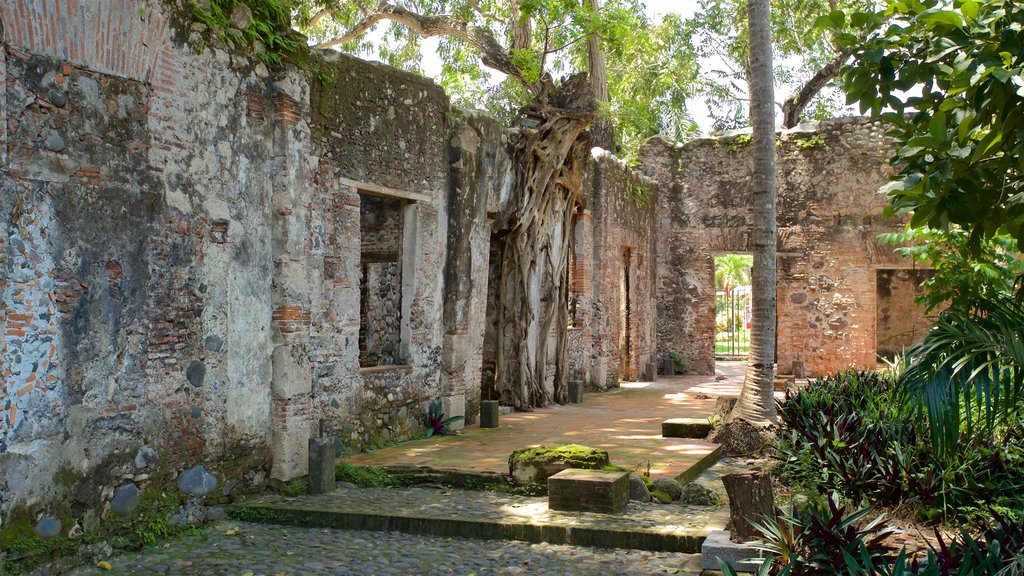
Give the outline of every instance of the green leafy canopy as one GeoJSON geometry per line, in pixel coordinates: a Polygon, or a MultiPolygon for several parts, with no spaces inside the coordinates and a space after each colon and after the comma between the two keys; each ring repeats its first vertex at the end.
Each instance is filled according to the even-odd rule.
{"type": "Polygon", "coordinates": [[[889,215],[910,215],[910,226],[946,230],[955,224],[968,233],[972,251],[979,252],[982,239],[1004,233],[1020,241],[1024,236],[1024,26],[1024,5],[1007,0],[940,2],[936,0],[912,1],[889,1],[884,11],[853,16],[868,21],[872,32],[856,51],[856,62],[843,73],[843,82],[851,103],[859,103],[861,111],[885,120],[900,149],[891,162],[900,170],[892,183],[883,189],[891,201],[889,215]]]}
{"type": "MultiPolygon", "coordinates": [[[[671,15],[658,24],[650,21],[640,0],[603,0],[596,12],[582,0],[396,0],[392,4],[425,16],[448,15],[489,32],[508,52],[513,63],[531,83],[548,74],[555,78],[588,70],[588,37],[597,34],[606,59],[609,99],[600,112],[618,127],[620,141],[631,151],[645,138],[661,133],[678,139],[697,131],[685,109],[698,70],[680,19],[671,15]]],[[[479,53],[458,37],[440,36],[436,53],[443,66],[436,80],[446,90],[457,107],[483,108],[509,123],[520,108],[530,100],[531,94],[515,78],[506,78],[482,65],[479,53]]],[[[422,38],[406,26],[385,20],[340,47],[344,52],[376,58],[390,65],[422,74],[424,61],[422,38]]],[[[329,0],[297,0],[293,20],[315,45],[341,36],[356,27],[380,2],[344,2],[329,0]]]]}

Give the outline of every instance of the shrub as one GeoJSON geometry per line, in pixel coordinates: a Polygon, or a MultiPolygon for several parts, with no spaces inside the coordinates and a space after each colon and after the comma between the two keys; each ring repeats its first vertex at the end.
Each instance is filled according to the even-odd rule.
{"type": "MultiPolygon", "coordinates": [[[[866,520],[872,509],[866,508],[847,515],[845,506],[838,505],[839,495],[829,495],[824,507],[810,506],[777,512],[777,520],[768,520],[754,526],[764,535],[764,542],[756,547],[770,554],[761,567],[762,573],[785,574],[793,576],[831,574],[874,574],[884,565],[889,551],[884,545],[884,541],[891,533],[885,526],[884,516],[866,520]]],[[[734,573],[723,568],[726,574],[734,573]]]]}
{"type": "Polygon", "coordinates": [[[779,403],[778,412],[784,425],[777,440],[778,478],[794,487],[810,489],[809,498],[818,499],[834,491],[851,502],[869,501],[880,505],[915,505],[919,516],[928,521],[955,520],[973,523],[987,519],[989,508],[1013,516],[1024,506],[1024,433],[1019,426],[1003,429],[996,437],[963,434],[957,451],[946,459],[938,459],[930,439],[929,425],[900,381],[881,375],[849,372],[818,380],[779,403]]]}

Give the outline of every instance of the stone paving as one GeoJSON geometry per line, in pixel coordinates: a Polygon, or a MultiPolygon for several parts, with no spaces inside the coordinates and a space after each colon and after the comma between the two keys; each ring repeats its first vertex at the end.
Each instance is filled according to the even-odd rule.
{"type": "Polygon", "coordinates": [[[557,545],[416,536],[392,532],[375,532],[294,527],[232,522],[221,522],[208,527],[204,536],[191,536],[137,553],[121,555],[110,560],[112,570],[103,570],[90,566],[73,569],[71,576],[125,575],[274,576],[365,575],[369,576],[458,575],[462,576],[509,575],[592,575],[596,576],[674,574],[682,576],[700,575],[699,555],[557,545]]]}
{"type": "Polygon", "coordinates": [[[699,551],[699,543],[709,530],[723,529],[728,519],[728,510],[726,506],[707,507],[631,502],[620,514],[610,514],[549,510],[546,497],[530,497],[482,491],[424,488],[347,488],[323,495],[292,497],[269,494],[247,501],[242,508],[268,512],[262,516],[281,523],[342,527],[394,527],[420,534],[490,538],[506,536],[521,540],[595,544],[658,550],[686,550],[679,545],[694,547],[693,552],[699,551]]]}
{"type": "Polygon", "coordinates": [[[543,445],[581,444],[608,450],[614,464],[646,470],[649,464],[651,478],[678,476],[715,449],[716,445],[699,440],[661,437],[661,422],[670,418],[707,418],[714,412],[716,399],[721,396],[738,396],[745,371],[743,362],[718,362],[716,376],[694,376],[659,377],[654,383],[624,382],[619,389],[601,393],[587,393],[582,404],[559,406],[500,416],[500,428],[486,430],[472,425],[459,435],[424,439],[353,456],[346,461],[359,465],[417,467],[508,474],[508,457],[515,449],[543,445]]]}
{"type": "MultiPolygon", "coordinates": [[[[549,511],[546,499],[489,492],[428,488],[346,488],[324,495],[292,498],[270,493],[245,503],[249,508],[294,513],[294,518],[267,515],[268,521],[323,526],[315,527],[223,521],[205,528],[205,535],[195,535],[110,559],[111,571],[85,565],[71,572],[73,576],[104,574],[211,575],[237,576],[342,575],[553,574],[557,575],[662,574],[700,575],[700,555],[657,550],[692,550],[709,530],[721,529],[729,518],[727,506],[709,507],[630,503],[624,512],[616,515],[549,511]],[[378,518],[397,519],[404,532],[330,528],[325,526],[371,527],[378,518]],[[458,534],[491,539],[485,526],[513,527],[511,540],[457,538],[458,534]],[[614,547],[595,548],[582,545],[594,543],[614,547]]],[[[660,421],[674,417],[707,417],[718,396],[737,396],[743,372],[741,363],[719,363],[721,378],[690,376],[660,379],[657,383],[624,384],[622,390],[587,395],[584,404],[503,416],[501,429],[492,430],[470,429],[461,436],[408,443],[349,459],[358,464],[421,466],[507,473],[507,456],[516,448],[538,444],[581,443],[608,449],[615,463],[633,465],[649,458],[652,476],[675,476],[714,447],[704,442],[660,438],[660,421]]],[[[731,458],[701,475],[697,482],[724,495],[719,476],[752,463],[731,458]]]]}

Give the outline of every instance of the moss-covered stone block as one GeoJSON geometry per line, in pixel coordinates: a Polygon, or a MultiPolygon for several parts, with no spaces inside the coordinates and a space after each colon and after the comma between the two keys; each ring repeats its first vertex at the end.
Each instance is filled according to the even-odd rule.
{"type": "Polygon", "coordinates": [[[608,451],[574,444],[551,447],[533,447],[514,451],[509,458],[509,473],[517,484],[545,484],[548,478],[564,470],[572,468],[597,470],[606,469],[614,469],[610,462],[608,451]]]}

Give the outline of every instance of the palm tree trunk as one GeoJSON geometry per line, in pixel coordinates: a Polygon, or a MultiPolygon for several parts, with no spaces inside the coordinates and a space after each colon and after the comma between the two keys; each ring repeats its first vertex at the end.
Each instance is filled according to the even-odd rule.
{"type": "Polygon", "coordinates": [[[748,15],[750,43],[749,75],[752,128],[752,147],[754,159],[753,186],[754,242],[752,279],[752,296],[753,304],[748,367],[740,398],[730,418],[741,418],[754,423],[773,423],[778,420],[773,396],[776,319],[776,236],[775,119],[769,8],[768,0],[748,0],[748,15]]]}
{"type": "MultiPolygon", "coordinates": [[[[590,79],[594,94],[599,106],[603,107],[605,113],[609,100],[609,94],[605,56],[601,47],[599,34],[595,31],[588,36],[588,58],[590,79]]],[[[615,153],[614,133],[611,121],[605,116],[599,116],[590,127],[592,145],[615,153]]],[[[583,6],[596,16],[599,11],[599,0],[583,0],[583,6]]]]}

